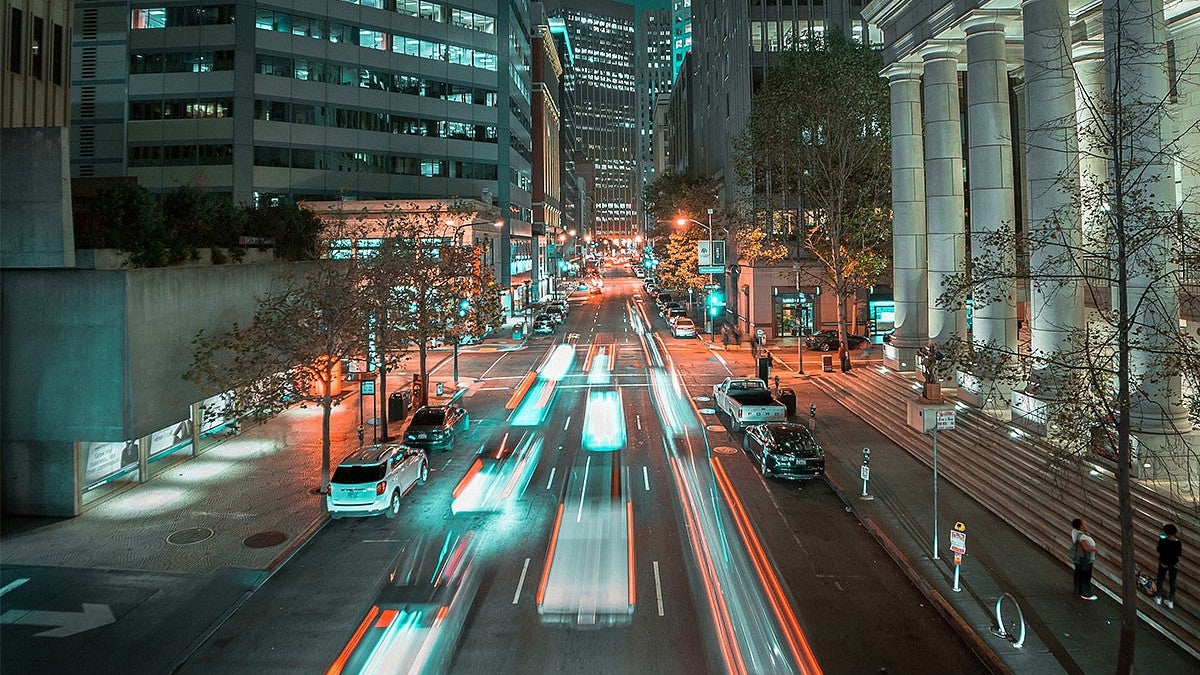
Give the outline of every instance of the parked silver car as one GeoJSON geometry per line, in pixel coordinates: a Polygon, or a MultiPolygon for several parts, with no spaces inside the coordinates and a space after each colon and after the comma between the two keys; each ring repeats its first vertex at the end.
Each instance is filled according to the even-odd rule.
{"type": "Polygon", "coordinates": [[[428,476],[428,462],[424,450],[399,444],[380,444],[361,447],[339,463],[331,479],[330,491],[326,498],[327,510],[333,518],[352,516],[373,516],[382,513],[392,519],[399,513],[402,496],[416,484],[423,484],[428,476]]]}

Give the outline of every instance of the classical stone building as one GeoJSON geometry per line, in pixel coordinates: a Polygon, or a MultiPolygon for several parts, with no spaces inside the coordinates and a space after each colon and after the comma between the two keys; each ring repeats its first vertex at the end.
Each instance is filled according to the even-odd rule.
{"type": "Polygon", "coordinates": [[[1200,93],[1196,55],[1200,40],[1200,16],[1195,2],[1040,0],[1017,2],[875,0],[862,11],[865,18],[884,32],[884,74],[890,82],[893,150],[895,334],[886,352],[890,368],[914,370],[920,347],[968,339],[975,349],[1032,356],[1032,368],[1022,386],[1000,386],[979,372],[958,373],[959,397],[1035,430],[1043,428],[1054,402],[1072,399],[1064,354],[1080,351],[1080,331],[1116,306],[1115,281],[1127,274],[1135,341],[1129,353],[1135,389],[1131,398],[1133,430],[1148,436],[1187,428],[1180,374],[1165,340],[1174,324],[1194,334],[1197,317],[1178,298],[1196,290],[1196,273],[1176,253],[1188,239],[1187,231],[1152,228],[1150,213],[1129,211],[1122,230],[1140,240],[1127,256],[1119,255],[1108,215],[1120,184],[1124,195],[1195,228],[1200,182],[1195,159],[1200,148],[1200,93]],[[990,284],[976,287],[969,303],[939,303],[947,282],[967,271],[990,284]],[[1113,131],[1117,119],[1138,125],[1127,132],[1113,131]]]}

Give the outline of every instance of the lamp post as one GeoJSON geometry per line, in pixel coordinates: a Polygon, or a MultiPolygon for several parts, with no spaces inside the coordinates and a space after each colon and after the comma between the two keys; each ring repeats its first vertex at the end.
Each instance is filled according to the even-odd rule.
{"type": "Polygon", "coordinates": [[[798,362],[797,375],[804,375],[803,357],[804,335],[804,326],[802,321],[803,311],[801,302],[800,281],[800,267],[798,263],[795,266],[796,297],[795,312],[795,318],[798,329],[797,333],[798,341],[797,346],[798,362]]]}
{"type": "MultiPolygon", "coordinates": [[[[707,229],[710,246],[713,239],[712,223],[711,222],[714,209],[709,207],[707,210],[708,220],[707,224],[687,217],[679,217],[676,222],[680,226],[684,226],[689,222],[708,228],[707,229]]],[[[705,313],[706,332],[710,333],[710,341],[714,340],[713,332],[714,330],[713,322],[707,307],[706,306],[705,313]]],[[[714,274],[710,271],[708,275],[709,279],[708,290],[711,293],[714,282],[714,274]]]]}
{"type": "MultiPolygon", "coordinates": [[[[478,224],[485,224],[490,221],[479,220],[464,222],[454,226],[454,220],[449,220],[446,225],[455,227],[451,238],[457,246],[464,246],[461,236],[464,229],[478,224]]],[[[452,348],[453,354],[453,371],[452,376],[456,389],[460,378],[459,365],[459,344],[462,336],[454,335],[452,348]]],[[[499,230],[503,228],[504,222],[499,219],[491,223],[499,230]]],[[[482,279],[477,277],[476,283],[482,293],[482,279]]],[[[482,250],[475,253],[480,256],[479,265],[482,266],[482,250]]],[[[460,318],[465,318],[465,313],[460,308],[460,318]]],[[[476,245],[472,244],[473,250],[476,245]]]]}

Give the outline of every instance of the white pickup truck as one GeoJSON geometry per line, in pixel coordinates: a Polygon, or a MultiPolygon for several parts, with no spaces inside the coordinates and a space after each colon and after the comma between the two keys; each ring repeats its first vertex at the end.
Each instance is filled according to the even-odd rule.
{"type": "Polygon", "coordinates": [[[766,422],[786,420],[786,407],[774,399],[770,391],[761,379],[749,378],[727,378],[722,382],[714,385],[713,391],[716,407],[730,415],[733,428],[737,430],[744,426],[766,422]]]}

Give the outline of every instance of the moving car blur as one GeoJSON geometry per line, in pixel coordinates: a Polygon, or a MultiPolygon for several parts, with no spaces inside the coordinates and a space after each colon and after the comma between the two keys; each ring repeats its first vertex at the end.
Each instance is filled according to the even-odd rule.
{"type": "Polygon", "coordinates": [[[325,675],[358,674],[366,675],[440,673],[448,670],[479,589],[481,572],[476,562],[476,544],[472,535],[451,533],[441,537],[426,537],[405,544],[386,577],[383,586],[345,647],[325,675]]]}

